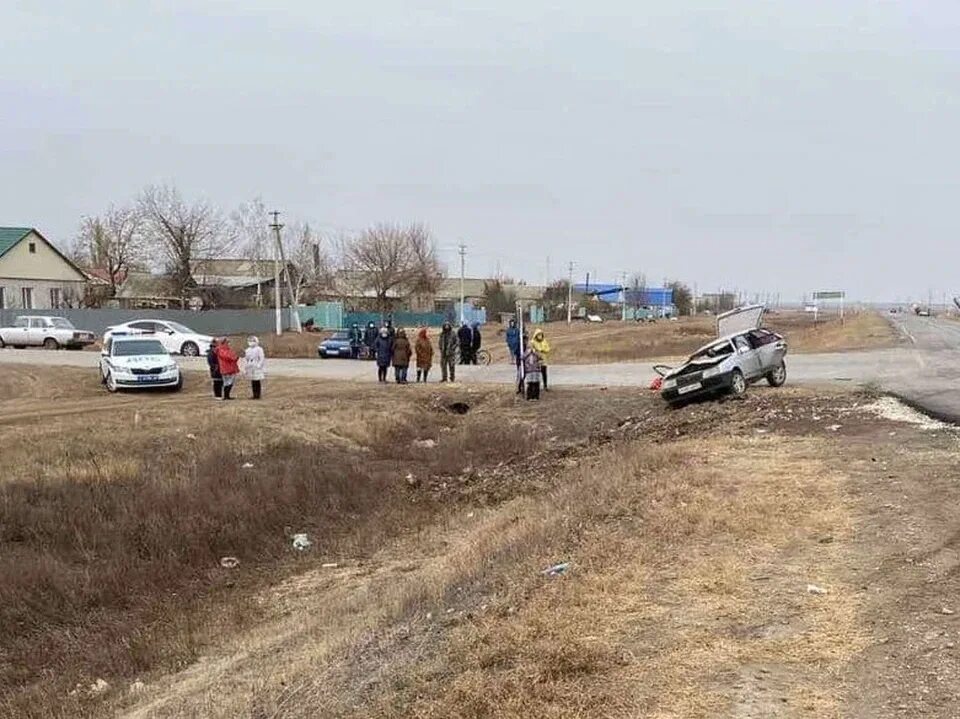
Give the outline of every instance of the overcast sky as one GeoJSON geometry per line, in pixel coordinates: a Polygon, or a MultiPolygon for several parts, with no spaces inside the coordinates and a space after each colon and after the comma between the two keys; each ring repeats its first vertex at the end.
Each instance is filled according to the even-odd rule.
{"type": "Polygon", "coordinates": [[[74,235],[80,216],[132,198],[146,184],[167,181],[229,209],[255,197],[324,231],[353,230],[378,221],[423,221],[432,228],[452,270],[460,238],[469,245],[468,274],[489,274],[500,263],[505,273],[541,283],[550,257],[551,276],[564,276],[568,261],[607,280],[642,270],[652,282],[674,276],[706,291],[721,287],[780,292],[792,299],[811,289],[844,288],[860,299],[892,299],[960,292],[960,141],[960,11],[951,0],[712,0],[605,0],[566,2],[487,0],[481,10],[448,2],[201,0],[63,2],[8,0],[0,5],[0,225],[33,225],[60,244],[74,235]]]}

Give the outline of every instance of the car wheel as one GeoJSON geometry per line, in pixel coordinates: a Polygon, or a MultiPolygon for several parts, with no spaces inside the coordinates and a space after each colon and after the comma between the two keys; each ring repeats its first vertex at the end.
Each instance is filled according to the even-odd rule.
{"type": "Polygon", "coordinates": [[[43,341],[43,348],[49,350],[55,350],[59,348],[59,344],[55,338],[49,337],[43,341]]]}
{"type": "Polygon", "coordinates": [[[743,396],[746,393],[747,385],[745,378],[740,370],[734,370],[731,377],[730,388],[730,392],[732,396],[737,397],[743,396]]]}
{"type": "Polygon", "coordinates": [[[0,339],[0,349],[1,349],[5,348],[5,344],[1,336],[0,339]]]}
{"type": "Polygon", "coordinates": [[[195,357],[199,356],[199,348],[197,344],[193,342],[185,342],[182,346],[180,351],[181,355],[189,357],[195,357]]]}
{"type": "Polygon", "coordinates": [[[116,382],[112,375],[112,373],[108,372],[104,379],[104,382],[108,392],[115,393],[118,389],[116,382]]]}
{"type": "Polygon", "coordinates": [[[182,390],[183,386],[183,377],[182,372],[178,378],[177,384],[172,388],[172,392],[178,392],[182,390]]]}
{"type": "Polygon", "coordinates": [[[772,387],[780,387],[786,382],[786,370],[785,363],[781,361],[780,365],[766,375],[767,382],[772,387]]]}

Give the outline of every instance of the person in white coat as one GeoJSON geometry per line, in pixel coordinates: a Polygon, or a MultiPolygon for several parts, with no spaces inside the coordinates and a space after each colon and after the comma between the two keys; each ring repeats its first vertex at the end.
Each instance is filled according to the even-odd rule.
{"type": "Polygon", "coordinates": [[[250,336],[247,342],[248,345],[244,355],[244,374],[251,381],[252,395],[252,399],[261,399],[262,383],[265,377],[265,354],[256,336],[250,336]]]}

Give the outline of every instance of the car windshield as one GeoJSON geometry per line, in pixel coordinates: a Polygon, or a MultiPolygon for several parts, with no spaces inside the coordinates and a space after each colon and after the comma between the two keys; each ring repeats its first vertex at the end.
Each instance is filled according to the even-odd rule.
{"type": "Polygon", "coordinates": [[[702,359],[707,358],[711,359],[718,358],[731,354],[733,350],[732,344],[728,341],[714,344],[707,347],[691,357],[691,360],[702,359]]]}
{"type": "Polygon", "coordinates": [[[161,342],[157,340],[131,340],[129,341],[114,342],[113,347],[113,356],[157,355],[168,354],[161,342]]]}
{"type": "Polygon", "coordinates": [[[340,331],[333,334],[329,339],[339,341],[348,341],[350,338],[349,333],[344,331],[340,331]]]}
{"type": "Polygon", "coordinates": [[[55,328],[62,329],[68,329],[70,330],[75,329],[74,325],[68,320],[64,318],[52,318],[51,323],[55,328]]]}
{"type": "Polygon", "coordinates": [[[183,325],[176,322],[166,322],[167,326],[175,331],[175,332],[183,334],[197,334],[193,330],[183,325]]]}

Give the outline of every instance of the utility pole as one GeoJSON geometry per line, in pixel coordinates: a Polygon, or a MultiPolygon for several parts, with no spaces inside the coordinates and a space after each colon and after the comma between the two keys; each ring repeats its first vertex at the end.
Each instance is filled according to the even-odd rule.
{"type": "Polygon", "coordinates": [[[466,246],[462,241],[459,245],[460,265],[461,265],[460,278],[460,324],[463,324],[465,320],[465,310],[464,306],[465,302],[465,266],[466,246]]]}
{"type": "Polygon", "coordinates": [[[551,280],[551,266],[550,257],[549,254],[546,258],[546,268],[545,283],[545,287],[549,287],[551,280]]]}
{"type": "Polygon", "coordinates": [[[568,288],[567,311],[567,323],[568,325],[572,324],[572,287],[573,279],[574,263],[570,261],[569,266],[568,288]]]}
{"type": "Polygon", "coordinates": [[[275,250],[274,267],[274,278],[275,286],[274,290],[275,300],[275,328],[277,336],[282,335],[283,329],[283,325],[281,303],[280,278],[280,266],[279,257],[281,242],[281,237],[280,233],[283,226],[279,221],[280,211],[272,211],[273,222],[269,227],[274,230],[277,246],[275,250]]]}

